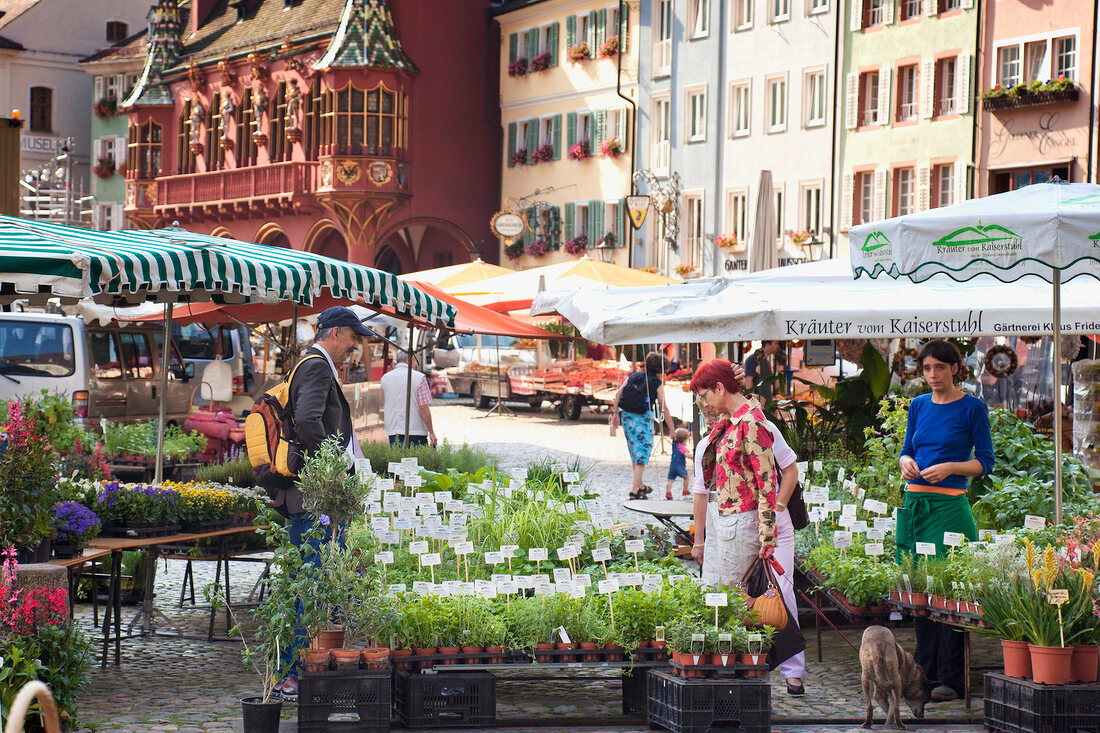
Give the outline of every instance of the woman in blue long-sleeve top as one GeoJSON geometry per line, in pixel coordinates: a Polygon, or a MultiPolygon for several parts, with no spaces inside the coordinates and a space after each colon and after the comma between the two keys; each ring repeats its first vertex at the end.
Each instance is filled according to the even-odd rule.
{"type": "MultiPolygon", "coordinates": [[[[955,383],[963,369],[963,358],[955,344],[942,340],[933,340],[924,345],[917,357],[924,377],[933,392],[914,398],[909,407],[907,429],[899,463],[903,477],[907,482],[904,507],[898,509],[897,548],[899,558],[904,553],[914,553],[916,542],[935,543],[939,555],[945,554],[944,534],[951,531],[976,541],[977,528],[966,494],[968,479],[986,474],[992,469],[994,460],[987,407],[981,400],[962,391],[955,383]]],[[[915,659],[925,672],[932,702],[943,702],[955,699],[964,693],[964,643],[961,630],[918,617],[915,622],[917,645],[915,659]]]]}

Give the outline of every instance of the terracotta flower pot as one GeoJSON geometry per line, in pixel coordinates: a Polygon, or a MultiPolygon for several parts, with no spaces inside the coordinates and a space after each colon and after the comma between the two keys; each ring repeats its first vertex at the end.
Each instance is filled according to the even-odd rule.
{"type": "Polygon", "coordinates": [[[653,640],[651,643],[652,648],[657,649],[666,649],[666,641],[664,640],[656,641],[658,640],[653,640]]]}
{"type": "Polygon", "coordinates": [[[604,644],[604,648],[606,661],[612,662],[621,661],[625,658],[625,649],[619,645],[611,643],[604,644]]]}
{"type": "Polygon", "coordinates": [[[1041,684],[1063,685],[1070,682],[1073,648],[1040,646],[1029,644],[1028,647],[1030,651],[1032,671],[1034,681],[1041,684]]]}
{"type": "Polygon", "coordinates": [[[738,655],[736,654],[716,654],[710,654],[710,664],[723,667],[732,666],[737,663],[738,655]]]}
{"type": "Polygon", "coordinates": [[[1030,679],[1032,674],[1031,655],[1026,641],[1015,641],[1002,639],[1001,643],[1003,652],[1005,676],[1022,679],[1030,679]]]}
{"type": "Polygon", "coordinates": [[[680,672],[684,678],[700,678],[706,676],[706,670],[701,670],[693,669],[693,667],[709,664],[710,654],[701,654],[697,655],[689,653],[680,653],[680,663],[683,668],[680,672]]]}
{"type": "Polygon", "coordinates": [[[391,652],[395,668],[401,670],[411,670],[413,666],[412,662],[408,659],[413,655],[413,649],[394,649],[391,652]]]}
{"type": "MultiPolygon", "coordinates": [[[[437,649],[434,646],[429,648],[416,648],[413,650],[414,656],[419,657],[432,656],[437,653],[437,649]]],[[[422,661],[413,661],[413,669],[422,669],[431,667],[433,663],[422,661]]]]}
{"type": "Polygon", "coordinates": [[[466,655],[471,655],[462,662],[470,664],[479,664],[488,661],[475,656],[484,653],[485,649],[483,646],[467,645],[463,645],[461,648],[461,652],[466,655]]]}
{"type": "Polygon", "coordinates": [[[302,649],[301,654],[304,668],[306,672],[319,672],[328,670],[331,657],[330,651],[326,649],[302,649]]]}
{"type": "Polygon", "coordinates": [[[599,645],[594,642],[580,642],[580,648],[583,650],[580,656],[581,661],[586,661],[593,662],[599,660],[599,653],[595,650],[599,649],[599,645]]]}
{"type": "MultiPolygon", "coordinates": [[[[388,666],[388,662],[391,652],[388,648],[381,647],[369,648],[361,650],[360,657],[364,667],[367,669],[383,669],[388,666]]],[[[401,650],[406,651],[411,655],[411,650],[401,650]]],[[[394,656],[397,656],[395,652],[394,656]]]]}
{"type": "Polygon", "coordinates": [[[889,597],[890,601],[897,602],[903,602],[903,592],[899,590],[890,590],[889,597]]]}
{"type": "Polygon", "coordinates": [[[358,669],[360,656],[362,651],[361,649],[350,649],[343,648],[339,649],[334,649],[330,650],[337,670],[349,670],[358,669]]]}
{"type": "MultiPolygon", "coordinates": [[[[766,664],[766,654],[742,654],[738,656],[740,664],[748,666],[761,666],[766,664]]],[[[767,673],[767,669],[747,669],[743,671],[745,678],[757,678],[764,677],[767,673]]]]}
{"type": "MultiPolygon", "coordinates": [[[[555,644],[555,650],[569,652],[577,647],[572,643],[559,642],[555,644]]],[[[576,661],[577,655],[569,653],[559,654],[557,661],[562,662],[571,662],[576,661]]]]}
{"type": "MultiPolygon", "coordinates": [[[[441,655],[458,655],[461,651],[461,647],[457,646],[450,646],[446,647],[439,647],[438,652],[441,655]]],[[[448,660],[443,660],[440,664],[447,665],[455,665],[459,663],[459,660],[455,659],[448,660]]]]}
{"type": "Polygon", "coordinates": [[[554,655],[544,653],[539,655],[539,651],[545,652],[554,649],[555,647],[553,643],[538,643],[536,646],[536,651],[535,658],[537,662],[550,663],[554,661],[554,655]]]}
{"type": "Polygon", "coordinates": [[[1074,645],[1071,663],[1071,681],[1075,682],[1090,683],[1096,682],[1098,677],[1098,664],[1100,664],[1100,647],[1093,644],[1086,644],[1082,645],[1074,645]]]}
{"type": "Polygon", "coordinates": [[[487,662],[494,664],[502,664],[505,662],[504,651],[503,647],[499,646],[486,646],[486,652],[492,653],[498,656],[491,657],[487,662]]]}
{"type": "Polygon", "coordinates": [[[315,640],[315,647],[319,649],[336,649],[343,648],[345,631],[343,627],[334,627],[320,630],[315,640]]]}

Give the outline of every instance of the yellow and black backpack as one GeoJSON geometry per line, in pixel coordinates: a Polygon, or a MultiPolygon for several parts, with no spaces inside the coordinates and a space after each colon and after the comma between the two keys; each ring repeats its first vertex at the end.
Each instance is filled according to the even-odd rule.
{"type": "Polygon", "coordinates": [[[256,482],[265,488],[277,490],[292,487],[302,463],[301,447],[294,424],[293,406],[290,400],[292,380],[298,368],[309,359],[324,358],[318,354],[309,354],[299,361],[284,380],[264,393],[254,404],[252,410],[245,420],[246,443],[249,460],[254,470],[256,482]]]}

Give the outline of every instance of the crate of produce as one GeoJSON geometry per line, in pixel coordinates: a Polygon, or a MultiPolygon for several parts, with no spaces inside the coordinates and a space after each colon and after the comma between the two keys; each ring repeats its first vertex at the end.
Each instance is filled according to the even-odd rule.
{"type": "Polygon", "coordinates": [[[401,671],[397,673],[396,693],[395,700],[397,716],[403,726],[411,730],[446,727],[495,727],[496,691],[495,679],[492,674],[481,672],[422,674],[401,671]]]}
{"type": "Polygon", "coordinates": [[[330,671],[302,674],[299,683],[298,716],[298,730],[304,733],[385,733],[389,732],[392,707],[391,674],[388,670],[366,670],[330,671]]]}
{"type": "Polygon", "coordinates": [[[745,733],[770,733],[771,688],[767,680],[711,679],[684,679],[669,671],[651,669],[647,676],[647,722],[651,728],[661,727],[677,733],[704,733],[712,729],[727,728],[736,729],[745,733]]]}
{"type": "Polygon", "coordinates": [[[1003,733],[1069,733],[1100,731],[1100,683],[1057,685],[1046,685],[1029,680],[1012,678],[996,673],[987,673],[984,677],[984,701],[985,725],[988,730],[1003,733]]]}

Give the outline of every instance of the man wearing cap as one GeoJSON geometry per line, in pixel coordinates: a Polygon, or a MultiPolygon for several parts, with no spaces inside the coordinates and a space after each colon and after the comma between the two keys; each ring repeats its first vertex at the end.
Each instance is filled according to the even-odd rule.
{"type": "MultiPolygon", "coordinates": [[[[317,450],[325,439],[338,433],[351,468],[362,454],[352,426],[350,407],[341,389],[336,365],[343,362],[361,345],[363,337],[372,334],[351,310],[345,307],[337,306],[326,309],[318,317],[316,334],[313,344],[303,352],[301,365],[294,374],[290,387],[290,401],[293,407],[294,426],[303,452],[310,453],[317,450]]],[[[295,546],[302,547],[303,536],[314,526],[315,518],[303,509],[301,491],[292,487],[278,491],[272,503],[288,515],[289,538],[295,546]]],[[[289,674],[275,689],[285,699],[296,700],[298,691],[297,649],[304,643],[304,630],[296,629],[296,641],[283,651],[284,662],[291,667],[289,674]]],[[[305,561],[316,564],[319,558],[317,552],[303,552],[305,561]]],[[[326,525],[324,541],[328,539],[333,528],[326,525]]],[[[322,539],[316,539],[310,543],[317,550],[322,539]]],[[[302,612],[299,601],[297,612],[300,618],[302,612]]]]}

